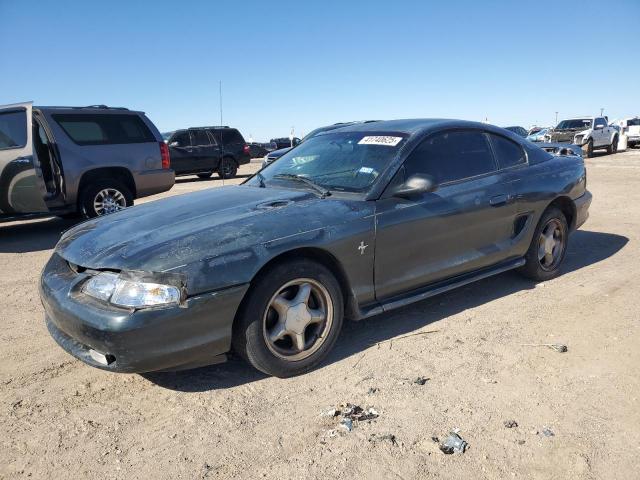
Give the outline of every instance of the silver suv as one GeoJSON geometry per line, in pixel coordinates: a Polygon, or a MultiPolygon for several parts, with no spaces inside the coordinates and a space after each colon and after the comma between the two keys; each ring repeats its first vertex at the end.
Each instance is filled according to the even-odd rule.
{"type": "Polygon", "coordinates": [[[89,218],[114,212],[131,205],[135,199],[169,190],[174,185],[175,175],[170,166],[169,151],[158,130],[143,112],[137,112],[122,108],[110,108],[102,105],[87,107],[34,107],[31,102],[0,106],[0,221],[45,215],[73,216],[80,215],[89,218]]]}

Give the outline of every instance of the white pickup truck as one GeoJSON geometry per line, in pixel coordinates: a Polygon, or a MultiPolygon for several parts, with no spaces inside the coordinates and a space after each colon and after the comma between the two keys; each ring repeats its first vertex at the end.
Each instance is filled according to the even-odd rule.
{"type": "Polygon", "coordinates": [[[617,129],[608,125],[606,117],[582,117],[562,120],[558,125],[545,135],[545,141],[549,143],[572,143],[581,147],[586,157],[592,156],[594,150],[599,149],[606,149],[608,153],[616,153],[619,135],[617,129]]]}
{"type": "Polygon", "coordinates": [[[630,148],[640,144],[640,117],[635,117],[633,118],[627,118],[613,122],[612,121],[612,125],[616,125],[621,129],[621,133],[625,134],[628,137],[627,144],[630,148]]]}

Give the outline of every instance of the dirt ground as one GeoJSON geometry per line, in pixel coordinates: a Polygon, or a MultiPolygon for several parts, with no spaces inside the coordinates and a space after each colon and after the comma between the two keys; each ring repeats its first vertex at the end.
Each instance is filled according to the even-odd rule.
{"type": "MultiPolygon", "coordinates": [[[[304,376],[285,380],[266,377],[238,360],[189,372],[143,375],[110,374],[87,366],[63,352],[47,334],[36,286],[39,274],[61,232],[72,224],[58,219],[0,225],[0,478],[225,478],[309,479],[313,478],[586,479],[640,478],[640,150],[588,159],[588,187],[594,195],[590,220],[572,236],[562,276],[537,286],[513,273],[503,274],[385,315],[346,325],[336,348],[322,367],[304,376]],[[337,420],[320,414],[343,401],[374,408],[380,417],[358,423],[350,433],[342,433],[337,420]],[[465,454],[443,455],[431,437],[442,439],[455,427],[470,445],[465,454]],[[566,353],[523,344],[560,342],[569,345],[566,353]],[[417,377],[428,377],[423,386],[413,382],[417,377]],[[507,420],[515,420],[517,427],[505,428],[507,420]],[[400,336],[434,330],[426,335],[400,336]]],[[[168,196],[221,185],[218,179],[203,181],[181,178],[168,196]]],[[[245,175],[259,166],[255,162],[240,172],[245,175]]]]}

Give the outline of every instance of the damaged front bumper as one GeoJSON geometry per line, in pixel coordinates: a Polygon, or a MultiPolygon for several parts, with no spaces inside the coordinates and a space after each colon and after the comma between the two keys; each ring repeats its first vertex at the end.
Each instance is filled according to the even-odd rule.
{"type": "Polygon", "coordinates": [[[109,371],[133,373],[191,368],[218,363],[225,360],[231,344],[232,325],[238,307],[249,285],[243,285],[187,298],[182,305],[159,308],[148,308],[136,310],[120,308],[105,304],[84,294],[80,290],[89,275],[75,272],[61,256],[54,254],[44,268],[39,286],[48,330],[57,343],[66,351],[89,365],[109,371]]]}

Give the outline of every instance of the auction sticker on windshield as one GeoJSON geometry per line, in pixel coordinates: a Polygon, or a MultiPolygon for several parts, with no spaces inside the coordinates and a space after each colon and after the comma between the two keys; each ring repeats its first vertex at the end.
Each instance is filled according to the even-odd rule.
{"type": "Polygon", "coordinates": [[[390,136],[365,136],[357,143],[363,145],[379,145],[390,146],[395,147],[404,137],[390,136]]]}

